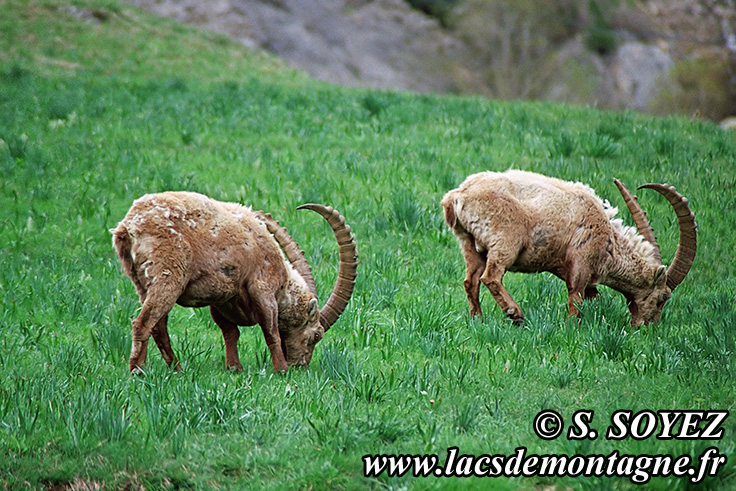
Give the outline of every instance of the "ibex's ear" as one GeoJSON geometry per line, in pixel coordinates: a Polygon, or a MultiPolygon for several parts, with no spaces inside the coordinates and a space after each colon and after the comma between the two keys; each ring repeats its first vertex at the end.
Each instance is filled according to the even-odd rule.
{"type": "Polygon", "coordinates": [[[654,276],[652,287],[659,287],[663,286],[666,280],[666,273],[667,267],[661,264],[658,268],[654,276]]]}
{"type": "Polygon", "coordinates": [[[308,307],[308,319],[310,322],[315,320],[319,314],[318,302],[317,299],[312,298],[309,302],[308,307]]]}

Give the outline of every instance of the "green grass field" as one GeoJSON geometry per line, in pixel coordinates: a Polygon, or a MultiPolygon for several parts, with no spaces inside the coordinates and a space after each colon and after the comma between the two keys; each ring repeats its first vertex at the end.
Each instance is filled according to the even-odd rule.
{"type": "MultiPolygon", "coordinates": [[[[158,19],[112,0],[57,2],[8,0],[0,8],[0,489],[381,489],[626,489],[636,487],[628,477],[531,477],[525,478],[363,477],[363,454],[445,454],[454,445],[464,454],[513,454],[518,446],[540,454],[658,454],[698,456],[714,445],[729,461],[700,484],[702,489],[736,488],[736,416],[727,417],[719,440],[605,439],[603,435],[615,410],[733,410],[736,392],[734,251],[736,247],[736,138],[710,123],[561,105],[347,89],[313,81],[268,56],[248,50],[221,37],[158,19]],[[138,300],[130,281],[122,275],[109,233],[138,196],[165,190],[196,190],[217,199],[242,202],[273,213],[298,241],[313,268],[322,303],[336,277],[337,249],[328,227],[314,214],[294,210],[305,201],[332,205],[345,215],[357,238],[361,263],[356,290],[348,309],[317,347],[310,368],[275,376],[260,328],[243,328],[240,343],[243,372],[226,372],[222,337],[206,310],[175,308],[168,325],[183,372],[169,371],[151,342],[146,374],[132,377],[126,369],[138,300]],[[439,199],[472,172],[513,167],[589,183],[632,223],[611,178],[620,177],[630,188],[651,181],[672,183],[689,199],[699,225],[699,250],[692,271],[675,292],[659,324],[632,330],[623,297],[603,287],[597,301],[584,304],[581,321],[567,319],[565,284],[550,275],[506,275],[505,283],[528,317],[524,328],[506,321],[486,290],[481,293],[486,323],[469,319],[463,285],[464,265],[454,237],[443,223],[439,199]],[[598,439],[540,439],[533,430],[534,416],[543,409],[557,410],[569,425],[576,409],[593,410],[598,439]]],[[[677,244],[676,218],[668,203],[654,191],[638,191],[668,263],[677,244]]],[[[646,487],[664,490],[693,488],[687,477],[655,477],[646,487]]]]}

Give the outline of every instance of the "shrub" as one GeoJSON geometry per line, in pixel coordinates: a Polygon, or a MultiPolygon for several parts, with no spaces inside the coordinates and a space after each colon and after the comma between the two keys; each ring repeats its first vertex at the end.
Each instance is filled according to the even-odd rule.
{"type": "Polygon", "coordinates": [[[451,12],[460,2],[460,0],[406,0],[411,7],[437,19],[443,27],[447,27],[447,21],[451,12]]]}
{"type": "Polygon", "coordinates": [[[671,75],[677,82],[677,87],[663,92],[651,105],[651,111],[657,114],[668,114],[677,113],[687,115],[697,115],[715,120],[719,120],[736,113],[736,103],[729,89],[732,74],[736,69],[730,65],[726,57],[715,51],[700,52],[696,57],[676,62],[671,75]]]}

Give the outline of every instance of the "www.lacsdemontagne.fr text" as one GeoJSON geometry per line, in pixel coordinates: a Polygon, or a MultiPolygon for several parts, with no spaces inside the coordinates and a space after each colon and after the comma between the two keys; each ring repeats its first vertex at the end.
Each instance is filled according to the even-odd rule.
{"type": "Polygon", "coordinates": [[[399,477],[410,474],[416,477],[434,476],[439,477],[565,477],[625,477],[637,484],[647,483],[653,477],[688,477],[692,483],[702,482],[706,475],[715,476],[721,466],[726,463],[727,457],[719,453],[717,447],[709,447],[694,461],[690,455],[628,455],[614,451],[606,455],[546,455],[528,454],[526,447],[518,447],[513,455],[486,454],[477,456],[460,453],[458,447],[450,447],[442,464],[438,455],[363,455],[364,476],[377,477],[384,474],[390,477],[399,477]]]}
{"type": "MultiPolygon", "coordinates": [[[[390,477],[400,477],[410,473],[415,477],[579,477],[624,477],[637,484],[647,483],[654,477],[686,477],[693,483],[699,483],[707,476],[715,476],[727,461],[726,455],[721,454],[716,446],[710,446],[699,455],[639,454],[622,454],[617,449],[607,454],[576,455],[528,453],[527,447],[519,446],[511,455],[497,454],[472,455],[461,454],[458,447],[448,447],[444,461],[436,454],[414,455],[392,455],[380,454],[363,456],[364,476],[377,477],[384,474],[390,477]]],[[[567,427],[562,416],[554,410],[543,410],[536,415],[532,426],[539,439],[549,441],[565,435],[568,440],[595,440],[601,435],[614,442],[626,439],[643,440],[650,438],[661,440],[694,440],[717,441],[723,437],[724,431],[722,425],[729,415],[727,410],[643,410],[636,412],[629,410],[615,410],[610,417],[610,426],[601,434],[590,426],[594,420],[594,411],[582,409],[574,412],[567,427]]]]}

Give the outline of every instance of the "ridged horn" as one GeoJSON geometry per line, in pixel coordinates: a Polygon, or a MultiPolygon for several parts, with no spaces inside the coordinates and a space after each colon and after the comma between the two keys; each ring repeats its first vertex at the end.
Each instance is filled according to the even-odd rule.
{"type": "Polygon", "coordinates": [[[619,180],[615,178],[613,180],[622,195],[627,206],[631,214],[637,229],[644,239],[653,245],[654,249],[654,255],[659,264],[662,264],[661,255],[660,250],[651,226],[644,211],[639,204],[636,196],[633,196],[623,183],[619,180]]]}
{"type": "Polygon", "coordinates": [[[667,184],[649,183],[639,186],[639,189],[644,188],[652,189],[660,193],[670,202],[677,216],[679,235],[678,246],[673,259],[667,270],[667,285],[672,291],[680,284],[688,273],[694,261],[697,247],[697,226],[695,222],[694,215],[689,206],[687,198],[678,193],[674,187],[667,184]]]}
{"type": "Polygon", "coordinates": [[[304,279],[313,295],[317,298],[316,286],[311,269],[303,253],[296,242],[284,227],[268,213],[257,211],[256,215],[260,217],[265,224],[267,229],[273,236],[284,252],[287,258],[294,268],[304,279]]]}
{"type": "Polygon", "coordinates": [[[320,311],[321,323],[326,332],[332,326],[344,311],[352,295],[354,288],[358,262],[357,247],[349,226],[345,222],[344,217],[336,210],[331,207],[318,204],[303,204],[296,209],[308,209],[314,211],[324,217],[334,232],[339,248],[339,265],[337,278],[332,293],[320,311]]]}

